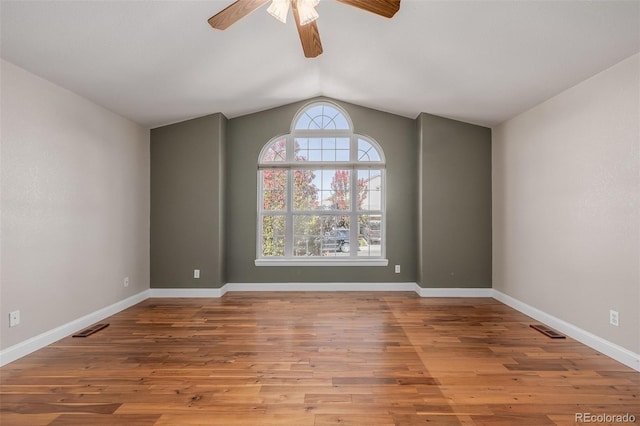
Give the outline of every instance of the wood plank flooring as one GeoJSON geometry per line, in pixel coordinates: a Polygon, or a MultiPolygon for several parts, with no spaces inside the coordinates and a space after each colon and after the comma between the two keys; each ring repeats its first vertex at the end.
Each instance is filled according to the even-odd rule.
{"type": "Polygon", "coordinates": [[[104,321],[110,326],[86,338],[68,337],[0,369],[0,424],[5,425],[376,425],[528,425],[575,424],[576,413],[619,415],[630,413],[640,424],[640,374],[569,338],[553,340],[528,327],[535,321],[492,299],[423,299],[412,293],[343,293],[229,293],[219,299],[149,299],[104,321]]]}

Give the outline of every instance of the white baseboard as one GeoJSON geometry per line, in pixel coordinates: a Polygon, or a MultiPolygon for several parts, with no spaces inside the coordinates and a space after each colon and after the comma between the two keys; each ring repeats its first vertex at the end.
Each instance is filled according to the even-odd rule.
{"type": "Polygon", "coordinates": [[[132,296],[77,319],[19,343],[0,351],[0,366],[3,366],[57,341],[106,318],[145,300],[149,297],[149,289],[132,296]]]}
{"type": "Polygon", "coordinates": [[[223,296],[226,291],[223,289],[227,286],[223,286],[222,288],[153,288],[149,290],[149,297],[158,298],[219,298],[223,296]]]}
{"type": "Polygon", "coordinates": [[[193,288],[187,289],[176,288],[170,289],[163,289],[155,288],[150,290],[150,297],[167,298],[177,297],[208,298],[218,298],[231,291],[244,292],[279,292],[286,291],[290,292],[331,291],[416,291],[417,284],[408,282],[402,283],[343,283],[330,282],[326,283],[228,283],[220,288],[214,289],[197,289],[193,288]]]}
{"type": "Polygon", "coordinates": [[[488,298],[492,297],[493,293],[491,288],[423,288],[416,285],[416,293],[422,297],[443,298],[457,298],[461,297],[470,298],[488,298]]]}
{"type": "Polygon", "coordinates": [[[233,291],[237,291],[241,292],[246,291],[305,291],[305,292],[314,291],[322,292],[329,291],[415,291],[417,284],[412,282],[384,283],[374,283],[352,282],[348,283],[330,282],[325,283],[229,283],[224,286],[225,292],[233,291]]]}
{"type": "Polygon", "coordinates": [[[172,289],[154,288],[142,292],[51,330],[0,351],[0,367],[65,337],[145,300],[151,297],[166,298],[219,298],[229,291],[274,291],[414,291],[421,297],[474,297],[493,298],[532,318],[545,324],[635,370],[640,372],[640,355],[604,339],[565,321],[555,317],[503,293],[491,288],[423,288],[412,282],[396,283],[228,283],[218,289],[196,288],[176,288],[172,289]]]}
{"type": "Polygon", "coordinates": [[[591,333],[574,325],[529,305],[501,292],[494,289],[492,297],[510,307],[545,324],[570,337],[637,371],[640,371],[640,355],[591,333]]]}
{"type": "Polygon", "coordinates": [[[228,283],[220,288],[213,289],[199,288],[156,288],[150,289],[150,297],[169,298],[191,297],[196,298],[216,298],[221,297],[228,292],[300,292],[351,291],[369,291],[373,292],[384,291],[412,291],[423,297],[483,297],[488,298],[493,296],[493,290],[489,288],[423,288],[414,282],[383,282],[379,283],[363,282],[351,282],[341,283],[337,282],[315,283],[228,283]]]}

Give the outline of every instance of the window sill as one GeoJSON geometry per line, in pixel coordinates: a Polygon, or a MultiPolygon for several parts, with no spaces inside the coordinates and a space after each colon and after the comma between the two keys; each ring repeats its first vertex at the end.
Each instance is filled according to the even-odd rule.
{"type": "Polygon", "coordinates": [[[357,266],[361,267],[374,266],[388,266],[388,259],[381,259],[378,258],[374,259],[347,259],[343,260],[333,259],[329,260],[321,259],[255,259],[255,266],[298,266],[302,267],[307,266],[357,266]]]}

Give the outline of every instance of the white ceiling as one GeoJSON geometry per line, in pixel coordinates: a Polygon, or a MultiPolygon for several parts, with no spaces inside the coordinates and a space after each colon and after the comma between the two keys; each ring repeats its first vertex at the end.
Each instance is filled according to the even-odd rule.
{"type": "Polygon", "coordinates": [[[532,1],[438,1],[402,0],[400,11],[391,21],[331,0],[320,1],[318,26],[325,53],[314,60],[304,58],[293,20],[284,25],[271,18],[264,7],[222,32],[209,27],[206,20],[234,0],[172,1],[1,1],[1,57],[150,128],[220,111],[230,118],[315,96],[322,95],[413,118],[421,111],[488,126],[500,123],[624,59],[640,51],[640,1],[532,1]]]}

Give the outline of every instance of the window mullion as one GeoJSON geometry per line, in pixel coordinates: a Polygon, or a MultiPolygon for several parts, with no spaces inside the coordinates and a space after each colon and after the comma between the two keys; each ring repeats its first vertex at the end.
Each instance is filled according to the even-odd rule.
{"type": "Polygon", "coordinates": [[[350,238],[351,244],[350,257],[357,257],[357,252],[359,248],[359,238],[358,240],[359,231],[357,198],[357,169],[354,165],[357,160],[357,137],[352,134],[350,142],[350,157],[351,163],[350,172],[351,176],[350,183],[350,238]]]}
{"type": "Polygon", "coordinates": [[[258,185],[258,204],[257,208],[258,212],[257,219],[257,227],[259,231],[256,241],[256,254],[258,258],[262,257],[263,253],[263,231],[264,201],[263,202],[264,192],[263,173],[260,169],[258,172],[258,185]]]}
{"type": "Polygon", "coordinates": [[[358,213],[357,198],[357,169],[353,167],[349,170],[351,171],[350,190],[350,206],[351,210],[350,215],[350,231],[351,249],[349,255],[356,258],[359,247],[359,237],[358,239],[359,231],[358,213]]]}
{"type": "Polygon", "coordinates": [[[293,171],[290,167],[286,172],[287,180],[287,201],[286,206],[285,229],[285,257],[293,257],[293,242],[294,238],[293,233],[294,228],[293,223],[293,171]]]}
{"type": "Polygon", "coordinates": [[[286,199],[284,216],[285,220],[285,232],[284,257],[290,257],[292,253],[291,246],[291,210],[290,206],[291,200],[291,170],[285,166],[285,165],[290,163],[293,157],[293,145],[291,135],[286,135],[286,146],[285,164],[280,165],[281,169],[285,171],[286,181],[286,199]]]}

